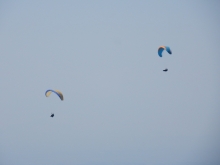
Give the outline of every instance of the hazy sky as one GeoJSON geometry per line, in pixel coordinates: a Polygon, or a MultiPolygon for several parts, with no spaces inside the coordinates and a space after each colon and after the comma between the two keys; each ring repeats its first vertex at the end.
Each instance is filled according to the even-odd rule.
{"type": "Polygon", "coordinates": [[[0,165],[167,165],[220,165],[220,140],[220,94],[220,65],[219,45],[220,41],[220,4],[217,0],[209,1],[186,1],[124,0],[91,0],[34,1],[22,0],[18,1],[2,0],[0,4],[0,88],[1,92],[0,117],[0,165]],[[63,92],[64,101],[60,101],[56,94],[48,98],[43,95],[47,89],[58,89],[63,92]],[[174,54],[170,55],[165,52],[162,58],[158,57],[157,50],[160,45],[168,45],[174,54]],[[56,115],[53,119],[49,117],[52,112],[56,115]],[[169,68],[169,72],[162,72],[164,68],[169,68]]]}

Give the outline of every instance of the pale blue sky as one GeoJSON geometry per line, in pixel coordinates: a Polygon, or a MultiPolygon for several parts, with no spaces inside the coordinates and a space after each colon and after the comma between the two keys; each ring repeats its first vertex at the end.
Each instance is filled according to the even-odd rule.
{"type": "Polygon", "coordinates": [[[219,78],[220,69],[219,65],[220,21],[219,9],[220,5],[219,1],[184,1],[124,0],[64,1],[0,1],[0,73],[1,77],[0,132],[0,165],[123,165],[220,165],[220,129],[219,114],[220,102],[219,78]],[[47,89],[58,89],[63,92],[64,102],[60,101],[56,95],[46,98],[44,94],[47,89]],[[157,54],[157,48],[162,45],[169,45],[174,54],[168,55],[165,51],[162,59],[157,54]],[[56,114],[54,118],[49,117],[52,111],[56,114]],[[166,73],[162,71],[166,67],[170,70],[166,73]]]}

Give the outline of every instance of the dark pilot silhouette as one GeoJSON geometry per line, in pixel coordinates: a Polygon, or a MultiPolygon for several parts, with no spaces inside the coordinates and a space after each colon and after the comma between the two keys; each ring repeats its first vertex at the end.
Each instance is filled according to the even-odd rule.
{"type": "Polygon", "coordinates": [[[167,68],[162,71],[166,72],[168,71],[168,70],[167,68]]]}
{"type": "Polygon", "coordinates": [[[50,117],[54,117],[54,114],[52,112],[50,117]]]}

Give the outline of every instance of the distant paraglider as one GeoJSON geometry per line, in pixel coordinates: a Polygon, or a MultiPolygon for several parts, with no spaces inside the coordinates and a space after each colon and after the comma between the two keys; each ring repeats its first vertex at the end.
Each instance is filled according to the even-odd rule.
{"type": "MultiPolygon", "coordinates": [[[[165,49],[169,54],[172,54],[172,52],[170,48],[171,47],[165,46],[160,46],[158,49],[158,53],[159,57],[162,57],[162,54],[165,49]]],[[[168,71],[168,70],[167,68],[162,71],[166,72],[168,71]]]]}
{"type": "Polygon", "coordinates": [[[64,99],[63,95],[60,91],[56,90],[50,90],[52,89],[48,90],[45,92],[45,96],[48,97],[50,96],[52,92],[58,95],[61,100],[63,101],[64,99]]]}
{"type": "MultiPolygon", "coordinates": [[[[45,92],[45,96],[48,97],[50,96],[52,92],[56,94],[63,102],[64,98],[63,95],[60,91],[56,90],[52,90],[50,89],[45,92]]],[[[54,117],[54,112],[53,114],[52,112],[50,117],[54,118],[52,117],[54,117]]]]}
{"type": "Polygon", "coordinates": [[[165,49],[169,54],[172,54],[172,52],[170,48],[171,47],[165,46],[160,46],[158,49],[158,54],[161,58],[162,56],[162,54],[165,49]]]}

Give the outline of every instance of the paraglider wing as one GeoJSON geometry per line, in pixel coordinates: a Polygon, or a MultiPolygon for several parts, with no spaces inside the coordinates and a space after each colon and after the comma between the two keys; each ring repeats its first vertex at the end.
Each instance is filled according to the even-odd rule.
{"type": "Polygon", "coordinates": [[[166,45],[166,50],[169,54],[173,54],[172,53],[171,49],[167,46],[166,45]]]}
{"type": "Polygon", "coordinates": [[[166,72],[168,71],[168,70],[167,68],[162,71],[166,72]]]}
{"type": "Polygon", "coordinates": [[[165,46],[160,46],[158,49],[158,54],[161,58],[162,57],[162,53],[165,48],[165,46]]]}
{"type": "Polygon", "coordinates": [[[60,91],[56,90],[50,90],[52,89],[48,90],[45,92],[45,96],[48,97],[49,97],[52,92],[58,95],[61,100],[63,101],[64,97],[63,99],[63,95],[60,91]]]}
{"type": "Polygon", "coordinates": [[[161,58],[162,57],[162,53],[164,50],[165,49],[169,54],[173,54],[172,53],[171,49],[167,46],[160,46],[158,49],[158,54],[161,58]]]}

